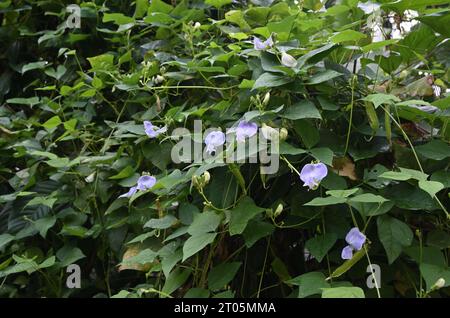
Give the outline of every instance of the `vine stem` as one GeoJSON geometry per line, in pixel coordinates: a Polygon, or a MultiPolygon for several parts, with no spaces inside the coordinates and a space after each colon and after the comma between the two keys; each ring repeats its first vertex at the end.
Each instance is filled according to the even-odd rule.
{"type": "Polygon", "coordinates": [[[354,100],[354,96],[355,84],[356,76],[353,76],[351,82],[351,94],[350,113],[349,124],[346,139],[346,143],[344,152],[344,156],[345,156],[348,150],[350,136],[352,124],[353,116],[354,100]]]}
{"type": "Polygon", "coordinates": [[[261,290],[266,265],[267,259],[268,254],[271,241],[271,236],[269,236],[269,237],[266,250],[263,266],[260,279],[258,288],[257,295],[256,297],[259,298],[261,290]]]}
{"type": "Polygon", "coordinates": [[[378,298],[381,298],[381,295],[379,289],[378,283],[376,278],[373,272],[372,268],[372,264],[366,248],[366,246],[363,246],[365,253],[366,256],[371,270],[371,274],[374,280],[378,298]]]}

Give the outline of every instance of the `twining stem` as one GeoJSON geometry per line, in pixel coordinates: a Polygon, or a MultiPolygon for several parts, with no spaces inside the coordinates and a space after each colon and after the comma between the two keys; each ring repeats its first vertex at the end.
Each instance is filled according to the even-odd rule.
{"type": "Polygon", "coordinates": [[[378,298],[381,298],[381,295],[379,289],[381,288],[378,285],[377,279],[376,278],[373,272],[372,264],[365,245],[363,247],[369,264],[370,266],[371,272],[375,285],[375,286],[377,293],[378,298]]]}
{"type": "Polygon", "coordinates": [[[263,280],[264,276],[267,259],[270,245],[271,241],[271,236],[269,236],[269,237],[266,250],[263,266],[259,283],[257,294],[256,298],[259,298],[261,290],[263,280]]]}
{"type": "Polygon", "coordinates": [[[353,76],[351,82],[351,96],[350,111],[350,115],[348,129],[346,139],[346,143],[344,152],[344,156],[345,156],[348,150],[350,136],[352,124],[353,114],[354,100],[354,96],[355,84],[356,76],[353,76]]]}

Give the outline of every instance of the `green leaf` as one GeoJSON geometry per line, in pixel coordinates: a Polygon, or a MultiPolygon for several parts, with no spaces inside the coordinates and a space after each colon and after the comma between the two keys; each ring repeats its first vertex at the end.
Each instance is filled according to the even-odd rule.
{"type": "Polygon", "coordinates": [[[10,234],[6,233],[2,234],[0,234],[0,250],[10,242],[14,240],[14,236],[10,234]]]}
{"type": "Polygon", "coordinates": [[[333,151],[329,148],[322,147],[320,148],[314,148],[310,150],[312,156],[318,160],[326,164],[326,165],[333,166],[333,159],[334,155],[333,151]]]}
{"type": "Polygon", "coordinates": [[[60,267],[66,267],[71,264],[72,264],[85,257],[83,253],[79,248],[70,246],[71,245],[64,245],[62,248],[57,251],[56,256],[60,262],[60,267]]]}
{"type": "Polygon", "coordinates": [[[344,198],[339,198],[330,196],[328,197],[322,197],[324,198],[319,197],[315,198],[312,200],[304,204],[306,206],[322,206],[340,204],[345,203],[348,201],[344,198]]]}
{"type": "Polygon", "coordinates": [[[420,180],[418,184],[421,189],[425,191],[433,198],[440,190],[444,189],[444,185],[441,183],[436,181],[420,180]]]}
{"type": "Polygon", "coordinates": [[[53,116],[43,124],[41,125],[48,130],[50,130],[56,127],[62,123],[60,118],[58,117],[60,116],[53,116]]]}
{"type": "Polygon", "coordinates": [[[421,155],[426,158],[436,160],[443,160],[449,157],[450,157],[450,146],[446,143],[440,140],[432,140],[432,141],[426,144],[415,147],[415,150],[421,155]]]}
{"type": "Polygon", "coordinates": [[[49,66],[49,63],[46,61],[39,61],[37,62],[29,63],[22,66],[22,68],[21,73],[23,74],[31,70],[39,69],[43,69],[48,66],[49,66]]]}
{"type": "Polygon", "coordinates": [[[367,37],[368,36],[360,32],[352,30],[344,30],[334,35],[330,38],[331,42],[335,43],[339,43],[349,41],[358,41],[367,37]]]}
{"type": "Polygon", "coordinates": [[[326,233],[323,235],[317,236],[313,238],[308,240],[305,245],[305,248],[309,250],[312,255],[316,258],[318,262],[321,262],[322,260],[335,243],[337,239],[337,236],[333,233],[326,233]]]}
{"type": "Polygon", "coordinates": [[[361,288],[357,287],[336,287],[334,288],[327,288],[323,289],[322,296],[322,298],[365,298],[364,292],[361,288]]]}
{"type": "Polygon", "coordinates": [[[6,100],[7,103],[12,104],[19,104],[28,105],[31,107],[40,103],[40,101],[39,97],[31,97],[29,98],[13,98],[6,100]]]}
{"type": "Polygon", "coordinates": [[[263,88],[272,87],[276,87],[281,86],[288,83],[292,81],[289,77],[277,75],[269,73],[263,73],[255,82],[252,88],[252,89],[263,88]]]}
{"type": "Polygon", "coordinates": [[[249,248],[253,246],[257,241],[264,237],[268,236],[272,234],[274,230],[274,226],[272,224],[265,222],[257,220],[250,220],[247,227],[245,229],[243,233],[242,233],[245,241],[245,245],[249,248]]]}
{"type": "Polygon", "coordinates": [[[427,291],[432,290],[430,289],[434,286],[438,279],[442,278],[446,281],[443,287],[446,287],[450,285],[450,268],[448,267],[440,266],[429,264],[423,263],[425,264],[420,264],[420,272],[426,283],[427,291]]]}
{"type": "Polygon", "coordinates": [[[264,211],[264,208],[259,207],[254,204],[253,200],[249,197],[244,197],[235,208],[231,211],[231,215],[229,229],[230,235],[234,235],[242,233],[246,227],[248,222],[257,215],[264,211]]]}
{"type": "Polygon", "coordinates": [[[304,298],[313,295],[322,293],[322,289],[330,287],[329,283],[325,282],[325,275],[320,272],[310,272],[298,276],[286,282],[295,285],[299,286],[299,291],[298,298],[304,298]]]}
{"type": "Polygon", "coordinates": [[[215,291],[219,290],[225,287],[234,277],[238,271],[241,266],[242,262],[232,262],[230,263],[223,263],[217,266],[213,267],[210,271],[208,275],[208,286],[210,290],[215,291]]]}
{"type": "Polygon", "coordinates": [[[362,98],[362,100],[372,102],[375,108],[378,108],[380,105],[385,104],[392,104],[395,102],[400,102],[400,99],[394,95],[384,94],[378,93],[380,94],[374,94],[368,95],[364,98],[362,98]]]}
{"type": "Polygon", "coordinates": [[[372,203],[378,203],[380,204],[388,201],[390,201],[381,196],[370,193],[365,193],[363,194],[357,195],[349,199],[349,201],[353,202],[372,203]]]}
{"type": "Polygon", "coordinates": [[[338,198],[346,198],[352,195],[360,190],[359,188],[352,188],[354,189],[340,190],[332,190],[326,191],[326,194],[333,197],[338,198]]]}
{"type": "Polygon", "coordinates": [[[213,242],[217,234],[218,233],[204,233],[198,235],[192,236],[184,243],[183,250],[183,257],[182,261],[184,261],[208,245],[213,242]]]}
{"type": "Polygon", "coordinates": [[[209,298],[210,294],[209,290],[202,288],[192,288],[188,290],[184,296],[184,298],[209,298]]]}
{"type": "Polygon", "coordinates": [[[176,224],[178,220],[172,215],[168,214],[164,216],[164,217],[156,219],[151,219],[147,222],[144,224],[144,228],[162,229],[166,229],[171,227],[176,224]]]}
{"type": "Polygon", "coordinates": [[[126,167],[122,169],[119,173],[108,178],[112,180],[124,179],[129,177],[133,175],[135,171],[134,170],[131,166],[126,166],[126,167]]]}
{"type": "Polygon", "coordinates": [[[205,0],[205,3],[215,7],[215,8],[219,8],[218,9],[225,5],[232,3],[232,0],[205,0]]]}
{"type": "Polygon", "coordinates": [[[41,218],[34,222],[34,226],[39,232],[42,237],[45,238],[48,231],[51,227],[53,227],[56,222],[56,217],[52,215],[50,216],[48,216],[41,218]]]}
{"type": "Polygon", "coordinates": [[[319,132],[315,125],[314,126],[311,120],[304,119],[300,119],[302,120],[296,120],[294,123],[294,128],[297,134],[300,136],[302,141],[307,148],[311,148],[319,142],[320,137],[319,132]]]}
{"type": "Polygon", "coordinates": [[[109,22],[113,22],[118,25],[123,25],[132,23],[135,21],[134,18],[125,16],[124,14],[120,13],[104,13],[103,18],[103,22],[105,23],[109,22]]]}
{"type": "Polygon", "coordinates": [[[191,270],[192,269],[189,268],[185,269],[177,269],[170,273],[170,274],[165,281],[164,285],[161,291],[163,293],[160,297],[165,298],[164,294],[171,294],[185,283],[191,274],[191,270]]]}
{"type": "Polygon", "coordinates": [[[374,42],[370,44],[366,45],[362,47],[363,52],[366,53],[370,51],[374,51],[382,48],[389,45],[396,43],[399,40],[393,39],[389,39],[391,40],[386,40],[382,41],[374,42]]]}
{"type": "Polygon", "coordinates": [[[196,235],[215,231],[219,225],[221,221],[222,217],[214,211],[208,210],[210,211],[204,211],[203,213],[199,213],[194,215],[193,221],[188,228],[188,233],[192,235],[196,235]]]}
{"type": "Polygon", "coordinates": [[[315,74],[308,79],[307,83],[313,85],[325,82],[335,78],[343,75],[342,73],[332,70],[325,70],[325,71],[315,74]]]}
{"type": "Polygon", "coordinates": [[[388,257],[389,264],[392,264],[398,257],[401,253],[403,248],[412,244],[413,234],[411,230],[408,225],[401,221],[387,215],[383,215],[378,217],[377,222],[378,230],[378,234],[379,238],[385,249],[388,257]]]}
{"type": "Polygon", "coordinates": [[[314,118],[321,119],[321,116],[319,112],[315,106],[312,102],[307,100],[304,100],[291,106],[287,108],[283,114],[281,114],[281,117],[286,118],[292,120],[296,120],[306,118],[314,118]]]}

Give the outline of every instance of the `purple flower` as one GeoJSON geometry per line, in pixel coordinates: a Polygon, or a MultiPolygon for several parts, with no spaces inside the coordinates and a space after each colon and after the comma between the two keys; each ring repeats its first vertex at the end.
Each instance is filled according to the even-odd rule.
{"type": "Polygon", "coordinates": [[[225,135],[223,132],[219,131],[213,131],[208,134],[205,139],[206,149],[207,152],[211,155],[212,155],[212,153],[216,151],[216,148],[224,144],[225,142],[225,135]]]}
{"type": "Polygon", "coordinates": [[[134,195],[137,191],[137,187],[135,186],[136,187],[131,187],[128,192],[119,196],[119,198],[123,198],[124,197],[128,198],[134,195]]]}
{"type": "Polygon", "coordinates": [[[144,121],[144,125],[145,133],[151,138],[156,138],[158,135],[167,131],[167,127],[165,126],[161,128],[158,127],[153,125],[150,121],[144,121]]]}
{"type": "Polygon", "coordinates": [[[257,37],[254,37],[253,43],[254,45],[254,49],[257,50],[266,50],[273,45],[273,41],[271,36],[265,41],[263,41],[257,37]]]}
{"type": "Polygon", "coordinates": [[[322,179],[326,177],[327,175],[327,168],[325,164],[321,163],[317,163],[315,164],[306,164],[302,169],[300,175],[300,179],[304,182],[304,186],[308,186],[310,190],[315,190],[318,186],[322,179]]]}
{"type": "Polygon", "coordinates": [[[352,258],[353,256],[353,250],[351,246],[347,245],[347,246],[343,248],[341,255],[341,258],[347,260],[352,258]]]}
{"type": "Polygon", "coordinates": [[[348,244],[342,251],[341,256],[341,258],[346,259],[351,259],[353,255],[353,250],[360,251],[363,246],[366,240],[366,237],[362,232],[361,233],[357,227],[353,227],[347,234],[345,239],[348,244]]]}
{"type": "Polygon", "coordinates": [[[139,178],[137,182],[137,189],[140,190],[146,190],[151,188],[155,185],[156,181],[156,178],[152,176],[144,175],[139,178]]]}
{"type": "Polygon", "coordinates": [[[241,121],[236,129],[236,138],[238,142],[244,142],[247,137],[249,138],[253,136],[257,133],[258,127],[256,123],[252,123],[247,121],[241,121]]]}

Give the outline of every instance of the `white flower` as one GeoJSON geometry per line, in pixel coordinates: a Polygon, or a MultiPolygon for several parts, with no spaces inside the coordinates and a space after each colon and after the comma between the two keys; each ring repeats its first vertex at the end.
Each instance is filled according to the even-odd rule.
{"type": "Polygon", "coordinates": [[[381,5],[377,3],[373,3],[369,1],[365,3],[358,3],[358,5],[357,7],[364,11],[365,14],[370,14],[380,9],[381,5]]]}
{"type": "Polygon", "coordinates": [[[295,58],[292,56],[284,52],[282,52],[281,62],[282,64],[283,65],[290,68],[295,68],[293,67],[297,66],[297,62],[295,58]]]}

